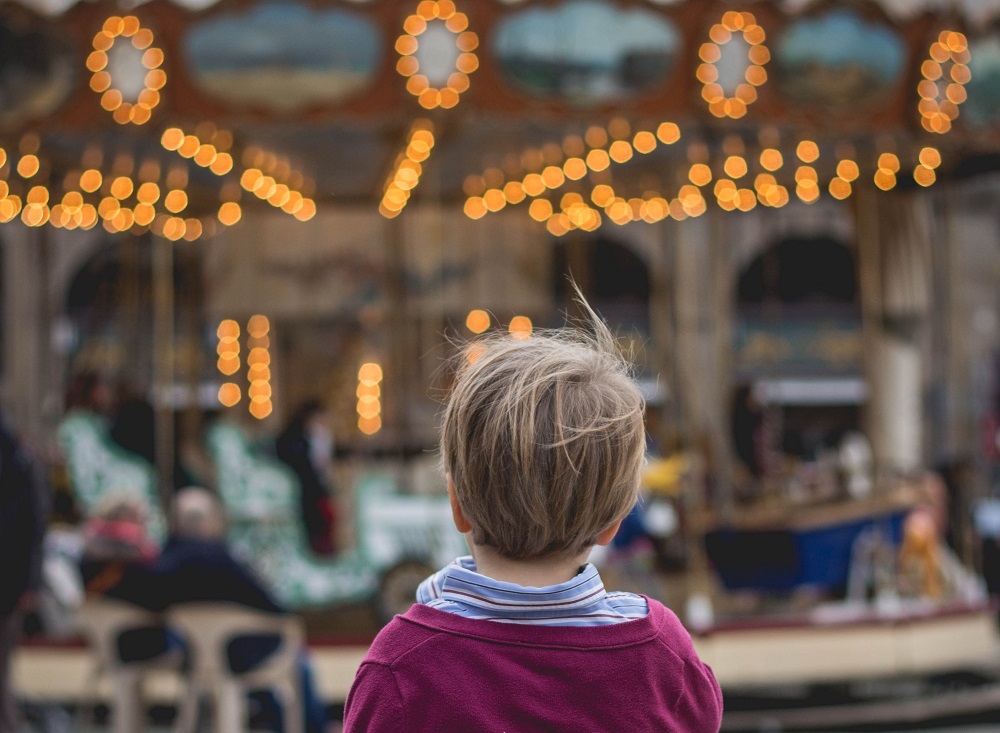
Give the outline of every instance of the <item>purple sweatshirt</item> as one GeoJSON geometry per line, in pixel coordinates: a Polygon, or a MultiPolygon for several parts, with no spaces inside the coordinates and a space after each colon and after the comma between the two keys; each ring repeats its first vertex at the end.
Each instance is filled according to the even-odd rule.
{"type": "Polygon", "coordinates": [[[395,619],[380,632],[359,669],[346,703],[344,733],[532,733],[538,731],[660,733],[716,733],[721,725],[722,693],[710,669],[698,659],[689,636],[674,614],[657,601],[648,598],[649,612],[645,618],[611,625],[583,628],[564,626],[528,626],[462,617],[419,604],[395,619]]]}

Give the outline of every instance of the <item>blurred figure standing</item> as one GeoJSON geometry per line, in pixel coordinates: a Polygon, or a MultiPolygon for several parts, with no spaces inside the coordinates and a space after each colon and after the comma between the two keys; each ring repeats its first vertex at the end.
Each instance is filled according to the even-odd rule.
{"type": "Polygon", "coordinates": [[[319,555],[332,555],[335,551],[333,533],[336,522],[336,514],[328,481],[329,472],[332,464],[333,441],[324,406],[320,401],[313,399],[302,403],[295,411],[276,443],[277,456],[293,470],[299,479],[301,516],[312,550],[319,555]]]}
{"type": "Polygon", "coordinates": [[[116,408],[110,431],[111,438],[122,448],[145,459],[151,464],[155,464],[155,413],[152,405],[138,386],[126,380],[119,381],[115,402],[116,408]]]}
{"type": "Polygon", "coordinates": [[[35,464],[4,418],[0,415],[0,560],[0,677],[0,733],[12,733],[19,729],[20,714],[13,694],[11,676],[11,656],[20,636],[25,611],[30,610],[34,603],[41,576],[42,546],[47,519],[48,493],[35,464]]]}

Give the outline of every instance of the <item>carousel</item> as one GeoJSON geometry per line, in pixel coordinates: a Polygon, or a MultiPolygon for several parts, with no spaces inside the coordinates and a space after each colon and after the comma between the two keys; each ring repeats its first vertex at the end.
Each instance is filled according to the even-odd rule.
{"type": "MultiPolygon", "coordinates": [[[[127,3],[24,0],[0,3],[0,222],[3,324],[0,387],[18,425],[59,447],[67,492],[84,514],[110,486],[128,483],[142,495],[162,532],[162,510],[172,488],[194,480],[217,489],[233,520],[231,538],[291,605],[314,612],[376,599],[383,614],[406,602],[413,579],[457,550],[433,460],[439,395],[447,391],[455,343],[498,328],[520,339],[575,315],[566,282],[572,277],[633,352],[649,406],[650,461],[636,543],[605,558],[609,574],[672,599],[732,700],[749,700],[726,720],[734,731],[772,720],[807,726],[802,708],[819,691],[834,703],[818,726],[882,721],[901,712],[891,693],[923,680],[913,720],[963,714],[999,704],[997,615],[976,572],[988,534],[971,520],[1000,463],[994,433],[980,434],[999,409],[1000,318],[995,300],[1000,112],[1000,3],[837,0],[732,3],[661,0],[186,0],[127,3]],[[295,524],[295,479],[262,448],[301,401],[320,397],[330,412],[342,530],[336,559],[314,557],[295,524]],[[150,405],[155,429],[144,458],[123,450],[107,436],[99,404],[66,391],[81,374],[130,383],[150,405]]],[[[319,646],[335,669],[339,646],[319,646]]],[[[330,673],[331,700],[347,691],[330,673]]]]}

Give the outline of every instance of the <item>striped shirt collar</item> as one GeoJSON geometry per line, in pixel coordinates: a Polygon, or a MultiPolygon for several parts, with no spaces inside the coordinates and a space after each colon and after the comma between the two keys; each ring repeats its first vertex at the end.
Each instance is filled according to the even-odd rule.
{"type": "Polygon", "coordinates": [[[542,587],[528,587],[493,579],[479,573],[472,557],[465,555],[423,581],[417,592],[417,602],[468,617],[519,623],[565,623],[587,625],[617,622],[645,616],[647,611],[645,600],[630,594],[608,594],[595,566],[587,562],[572,579],[559,584],[542,587]],[[623,603],[623,597],[635,599],[639,602],[623,603]]]}

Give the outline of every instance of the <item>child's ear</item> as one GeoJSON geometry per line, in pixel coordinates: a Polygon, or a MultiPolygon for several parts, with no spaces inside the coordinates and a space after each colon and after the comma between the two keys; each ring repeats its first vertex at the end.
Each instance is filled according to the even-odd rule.
{"type": "Polygon", "coordinates": [[[454,523],[456,528],[461,534],[465,534],[471,531],[472,527],[466,518],[457,499],[455,489],[450,474],[446,474],[447,483],[447,487],[454,523]]]}
{"type": "Polygon", "coordinates": [[[617,533],[623,520],[619,520],[600,533],[597,537],[595,545],[604,546],[609,544],[617,533]]]}

